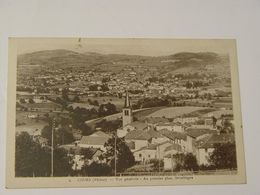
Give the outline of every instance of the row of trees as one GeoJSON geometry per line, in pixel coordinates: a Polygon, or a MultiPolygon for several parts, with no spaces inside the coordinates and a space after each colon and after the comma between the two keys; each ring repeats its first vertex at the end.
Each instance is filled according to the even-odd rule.
{"type": "Polygon", "coordinates": [[[156,97],[152,98],[145,98],[141,100],[137,100],[139,101],[135,104],[133,106],[134,109],[144,108],[157,107],[163,106],[167,106],[171,105],[171,101],[167,98],[161,98],[156,97]]]}
{"type": "Polygon", "coordinates": [[[108,85],[106,84],[99,85],[95,84],[96,85],[90,85],[89,88],[90,91],[101,91],[106,92],[104,91],[109,91],[108,85]]]}
{"type": "Polygon", "coordinates": [[[174,155],[174,159],[176,160],[176,165],[174,169],[174,171],[187,170],[192,171],[205,170],[209,170],[214,169],[212,170],[223,169],[236,169],[237,167],[236,149],[234,143],[226,143],[222,144],[215,144],[214,148],[215,148],[213,152],[209,155],[209,163],[211,164],[205,165],[200,165],[199,167],[196,157],[192,153],[184,154],[178,154],[174,155]]]}
{"type": "Polygon", "coordinates": [[[210,84],[197,80],[199,81],[185,81],[187,82],[183,85],[188,89],[194,88],[192,89],[204,86],[208,86],[210,84]]]}
{"type": "MultiPolygon", "coordinates": [[[[54,159],[53,163],[54,167],[54,176],[71,176],[76,174],[83,176],[103,176],[114,175],[115,171],[115,159],[116,161],[116,170],[119,172],[123,172],[128,168],[134,165],[135,161],[132,153],[124,141],[124,140],[118,138],[115,142],[115,138],[111,138],[105,143],[106,151],[102,156],[102,158],[106,159],[105,163],[94,162],[90,164],[85,164],[80,172],[72,170],[73,159],[73,155],[67,155],[70,153],[67,150],[57,147],[57,142],[55,142],[54,151],[54,159]]],[[[15,169],[15,173],[17,177],[45,177],[50,176],[51,170],[51,150],[49,146],[42,147],[35,139],[26,132],[16,135],[15,169]]]]}
{"type": "MultiPolygon", "coordinates": [[[[49,176],[51,171],[51,151],[49,147],[41,147],[41,145],[33,140],[32,136],[30,136],[27,132],[23,132],[16,136],[15,164],[15,175],[18,177],[40,177],[49,176]]],[[[62,149],[56,148],[54,151],[54,176],[67,176],[70,174],[71,170],[70,158],[67,155],[66,151],[62,149]]]]}
{"type": "MultiPolygon", "coordinates": [[[[20,98],[19,102],[22,104],[25,104],[26,102],[27,101],[23,98],[20,98]]],[[[32,104],[36,102],[31,98],[29,98],[28,101],[28,103],[32,104]]]]}
{"type": "Polygon", "coordinates": [[[211,164],[211,167],[213,167],[217,169],[236,169],[237,167],[237,163],[236,150],[235,143],[228,143],[230,142],[223,144],[215,144],[215,148],[213,152],[210,155],[209,160],[211,164]]]}

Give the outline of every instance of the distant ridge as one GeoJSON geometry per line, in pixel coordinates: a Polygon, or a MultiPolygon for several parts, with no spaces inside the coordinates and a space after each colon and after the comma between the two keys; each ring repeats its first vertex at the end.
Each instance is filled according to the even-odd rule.
{"type": "Polygon", "coordinates": [[[115,62],[119,66],[129,66],[133,65],[152,66],[161,66],[162,69],[166,69],[175,70],[180,68],[191,67],[195,69],[207,65],[225,65],[229,63],[228,56],[226,55],[220,55],[216,53],[210,52],[200,52],[196,53],[190,52],[182,52],[171,55],[165,56],[159,56],[155,57],[149,56],[129,55],[125,54],[102,54],[94,52],[89,52],[81,53],[74,51],[62,49],[58,49],[54,50],[46,50],[23,54],[18,56],[18,66],[26,64],[29,65],[42,65],[47,66],[51,65],[64,66],[82,66],[87,67],[107,65],[115,66],[115,62]]]}

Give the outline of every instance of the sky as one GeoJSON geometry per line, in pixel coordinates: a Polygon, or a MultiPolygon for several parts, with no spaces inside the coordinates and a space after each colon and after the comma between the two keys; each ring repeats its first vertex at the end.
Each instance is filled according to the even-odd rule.
{"type": "Polygon", "coordinates": [[[105,38],[41,38],[11,38],[16,40],[18,44],[17,46],[18,50],[17,49],[18,54],[29,53],[37,51],[45,50],[62,49],[66,49],[75,51],[80,52],[95,52],[103,54],[126,54],[133,55],[156,56],[161,56],[174,54],[180,52],[213,52],[225,54],[225,53],[229,53],[233,40],[215,39],[203,39],[205,40],[197,39],[145,39],[129,38],[125,39],[105,38]]]}

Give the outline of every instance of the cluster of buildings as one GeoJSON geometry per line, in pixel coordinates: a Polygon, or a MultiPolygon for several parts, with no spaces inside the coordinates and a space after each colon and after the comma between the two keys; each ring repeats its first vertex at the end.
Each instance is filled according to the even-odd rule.
{"type": "MultiPolygon", "coordinates": [[[[173,96],[177,98],[176,103],[183,103],[190,105],[225,108],[232,108],[231,91],[231,86],[224,87],[214,86],[214,78],[209,78],[209,74],[199,80],[206,85],[194,88],[185,86],[186,82],[193,82],[191,79],[183,78],[172,75],[164,74],[159,74],[157,68],[151,72],[147,67],[138,66],[136,70],[132,68],[126,68],[116,74],[110,71],[87,71],[64,69],[44,70],[33,76],[29,76],[26,74],[18,74],[17,100],[22,100],[20,110],[24,111],[24,104],[30,104],[30,100],[38,105],[32,105],[29,111],[42,112],[58,112],[62,110],[61,106],[49,101],[46,97],[54,99],[62,94],[64,88],[68,89],[68,95],[97,96],[102,93],[105,96],[117,96],[124,93],[126,88],[130,91],[140,91],[136,93],[131,93],[131,98],[137,100],[150,97],[173,96]],[[158,80],[152,81],[151,78],[163,79],[163,82],[158,80]],[[106,90],[101,91],[104,84],[106,86],[106,90]],[[219,96],[227,98],[225,99],[217,99],[219,96]],[[210,99],[211,96],[216,98],[210,99]]],[[[116,130],[118,139],[124,140],[129,147],[133,154],[137,163],[146,163],[153,159],[164,160],[164,170],[174,169],[174,155],[192,153],[197,159],[199,165],[209,165],[209,155],[214,149],[215,143],[219,143],[234,142],[234,134],[221,134],[217,126],[222,126],[222,120],[219,116],[215,123],[211,116],[199,117],[195,116],[177,117],[170,121],[169,119],[161,117],[154,117],[146,118],[141,121],[133,121],[133,113],[130,103],[129,95],[127,92],[125,100],[125,105],[122,111],[122,127],[116,130]],[[204,121],[202,126],[197,123],[200,120],[204,121]]],[[[86,153],[89,159],[102,162],[102,158],[99,158],[106,149],[104,145],[111,136],[101,131],[97,131],[91,135],[82,137],[74,143],[63,147],[74,152],[75,157],[74,169],[78,170],[84,166],[86,153]]],[[[28,118],[32,119],[37,118],[37,113],[33,114],[28,114],[28,118]]],[[[73,103],[71,108],[81,107],[82,103],[73,103]]],[[[92,104],[84,107],[89,109],[96,108],[92,104]]],[[[41,140],[43,143],[47,140],[41,140]]],[[[197,78],[194,82],[198,82],[197,78]]],[[[88,160],[89,163],[93,162],[88,160]]]]}
{"type": "MultiPolygon", "coordinates": [[[[125,100],[125,105],[122,111],[122,122],[123,124],[121,128],[117,129],[117,139],[121,139],[126,143],[133,154],[136,163],[141,164],[149,163],[152,159],[163,160],[164,170],[172,170],[175,168],[176,164],[175,158],[177,154],[185,154],[192,153],[197,159],[198,165],[210,165],[209,158],[210,153],[213,151],[216,143],[226,143],[228,142],[235,143],[234,134],[230,133],[226,134],[221,134],[217,126],[222,126],[220,116],[216,122],[213,121],[212,117],[206,116],[202,118],[194,117],[178,117],[170,122],[167,118],[159,117],[151,117],[141,121],[133,121],[133,114],[128,93],[127,92],[125,100]],[[204,125],[198,125],[194,123],[199,120],[204,120],[204,125]]],[[[100,161],[97,154],[102,155],[102,153],[106,151],[104,145],[112,136],[101,131],[97,131],[88,136],[84,136],[76,142],[76,145],[71,145],[71,147],[81,148],[99,151],[95,156],[95,161],[100,161]]],[[[76,159],[75,163],[78,165],[82,164],[84,158],[83,153],[74,158],[76,159]]],[[[74,166],[79,168],[81,166],[74,166]]]]}
{"type": "Polygon", "coordinates": [[[217,87],[212,87],[215,78],[210,77],[210,75],[205,73],[193,81],[196,82],[201,82],[206,86],[211,85],[211,89],[204,87],[188,88],[184,85],[188,82],[193,83],[192,79],[184,78],[173,75],[169,76],[168,74],[159,74],[158,68],[152,72],[147,67],[139,66],[135,68],[126,67],[121,71],[116,73],[109,71],[102,72],[98,71],[83,71],[67,69],[62,69],[60,68],[52,70],[41,66],[43,70],[36,75],[30,76],[26,74],[19,74],[18,77],[19,84],[17,87],[17,91],[27,91],[33,93],[37,90],[37,93],[48,93],[49,95],[60,94],[64,88],[68,89],[70,94],[79,95],[87,95],[92,96],[102,94],[107,95],[118,96],[118,93],[124,93],[126,88],[135,91],[137,90],[143,92],[141,93],[132,94],[132,96],[136,96],[136,98],[155,97],[169,95],[192,98],[196,98],[198,95],[202,97],[205,93],[213,95],[217,95],[222,91],[227,89],[220,89],[217,87]],[[102,87],[104,85],[106,86],[106,90],[102,87]],[[152,80],[152,78],[157,78],[157,80],[152,80]],[[163,80],[163,83],[159,80],[163,80]]]}

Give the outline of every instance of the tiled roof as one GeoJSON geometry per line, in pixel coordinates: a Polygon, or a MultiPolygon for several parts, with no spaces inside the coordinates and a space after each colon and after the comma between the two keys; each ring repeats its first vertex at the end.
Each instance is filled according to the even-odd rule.
{"type": "Polygon", "coordinates": [[[217,132],[216,130],[212,130],[205,128],[206,129],[198,128],[190,128],[186,129],[187,136],[188,135],[192,137],[196,138],[202,135],[207,134],[216,134],[217,132]]]}
{"type": "Polygon", "coordinates": [[[153,138],[158,138],[165,137],[157,131],[156,131],[152,129],[151,129],[146,132],[153,138]]]}
{"type": "Polygon", "coordinates": [[[152,138],[159,138],[163,137],[163,135],[157,131],[156,131],[152,129],[148,130],[134,130],[129,132],[125,137],[125,139],[143,140],[148,140],[152,138]]]}
{"type": "Polygon", "coordinates": [[[230,143],[234,143],[235,141],[235,139],[234,134],[212,134],[208,136],[197,141],[198,148],[214,148],[214,145],[217,144],[230,143]]]}
{"type": "Polygon", "coordinates": [[[82,148],[81,150],[81,154],[85,156],[85,158],[91,159],[92,158],[94,154],[97,154],[95,153],[99,150],[102,151],[100,149],[96,148],[82,148]]]}
{"type": "Polygon", "coordinates": [[[177,139],[181,139],[186,140],[187,138],[186,134],[172,131],[170,131],[166,129],[163,129],[159,131],[159,133],[172,140],[177,139]]]}
{"type": "Polygon", "coordinates": [[[157,144],[150,144],[147,146],[145,146],[133,152],[135,152],[143,150],[157,150],[157,144]]]}
{"type": "Polygon", "coordinates": [[[131,151],[132,148],[133,149],[135,149],[135,142],[131,141],[132,142],[128,142],[127,145],[131,151]]]}
{"type": "Polygon", "coordinates": [[[110,137],[109,135],[104,133],[105,132],[98,131],[88,136],[82,136],[82,137],[79,144],[92,145],[104,145],[110,137]]]}
{"type": "Polygon", "coordinates": [[[159,126],[184,126],[179,122],[160,122],[156,125],[159,126]]]}
{"type": "Polygon", "coordinates": [[[102,131],[97,131],[90,135],[92,137],[96,136],[99,137],[105,137],[110,138],[110,135],[107,134],[102,131]]]}
{"type": "Polygon", "coordinates": [[[168,122],[170,121],[166,118],[158,117],[148,117],[150,118],[146,118],[146,121],[149,123],[156,124],[157,123],[164,122],[168,122]]]}
{"type": "Polygon", "coordinates": [[[83,136],[81,139],[79,144],[92,145],[104,145],[107,141],[109,138],[103,137],[95,137],[87,136],[83,136]]]}
{"type": "Polygon", "coordinates": [[[152,137],[147,131],[137,130],[133,130],[126,134],[125,139],[142,140],[148,140],[152,138],[152,137]]]}
{"type": "Polygon", "coordinates": [[[139,121],[135,121],[125,126],[129,126],[128,125],[133,127],[137,130],[142,130],[146,128],[147,126],[147,124],[143,122],[139,121]]]}
{"type": "Polygon", "coordinates": [[[73,152],[75,154],[80,154],[80,150],[82,149],[78,146],[73,145],[75,144],[68,144],[64,145],[60,145],[59,147],[64,149],[68,151],[69,152],[73,152]]]}

